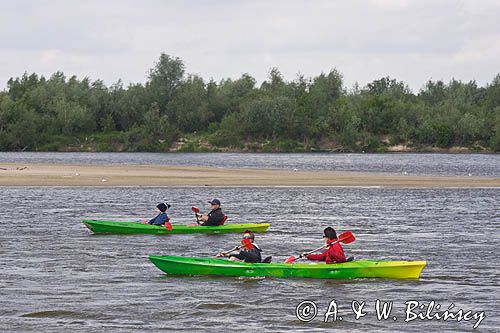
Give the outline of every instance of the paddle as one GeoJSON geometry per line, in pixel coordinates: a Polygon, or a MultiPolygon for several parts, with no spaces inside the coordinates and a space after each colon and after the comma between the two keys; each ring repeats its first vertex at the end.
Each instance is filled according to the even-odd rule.
{"type": "MultiPolygon", "coordinates": [[[[339,236],[337,240],[327,245],[324,245],[318,248],[313,250],[306,253],[303,255],[307,255],[328,247],[336,243],[341,242],[347,244],[352,242],[356,239],[355,238],[351,231],[346,231],[339,236]]],[[[303,257],[302,255],[297,256],[299,257],[291,256],[283,262],[289,264],[290,264],[294,262],[294,261],[303,257]]]]}
{"type": "Polygon", "coordinates": [[[199,219],[200,210],[198,208],[193,206],[191,209],[195,214],[197,224],[200,224],[199,219]]]}
{"type": "Polygon", "coordinates": [[[246,249],[250,250],[254,248],[254,246],[251,239],[245,238],[243,238],[241,242],[242,245],[241,246],[237,246],[232,249],[228,251],[223,252],[219,252],[216,256],[218,257],[221,256],[225,256],[233,251],[241,249],[242,247],[246,249]]]}
{"type": "Polygon", "coordinates": [[[240,246],[236,246],[232,249],[227,251],[223,251],[219,252],[216,256],[217,257],[224,256],[221,254],[228,254],[232,252],[240,249],[240,246]]]}
{"type": "Polygon", "coordinates": [[[169,231],[173,230],[172,229],[172,224],[168,221],[170,220],[166,220],[164,224],[166,229],[169,231]]]}

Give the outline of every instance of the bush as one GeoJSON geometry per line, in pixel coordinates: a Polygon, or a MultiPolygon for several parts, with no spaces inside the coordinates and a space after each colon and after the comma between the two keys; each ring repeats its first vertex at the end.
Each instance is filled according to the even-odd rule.
{"type": "Polygon", "coordinates": [[[364,140],[361,149],[366,152],[376,152],[380,150],[381,149],[381,145],[380,141],[377,137],[370,135],[368,135],[364,140]]]}

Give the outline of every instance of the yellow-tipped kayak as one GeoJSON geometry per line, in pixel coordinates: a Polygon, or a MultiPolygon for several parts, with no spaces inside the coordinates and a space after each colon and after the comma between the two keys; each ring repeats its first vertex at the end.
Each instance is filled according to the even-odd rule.
{"type": "Polygon", "coordinates": [[[177,275],[206,275],[229,276],[262,277],[269,276],[283,278],[295,277],[302,278],[339,279],[364,278],[418,279],[427,261],[393,261],[371,260],[361,260],[335,264],[318,264],[304,263],[296,264],[274,263],[255,263],[233,262],[225,259],[172,256],[156,256],[152,255],[148,257],[159,269],[168,274],[177,275]]]}

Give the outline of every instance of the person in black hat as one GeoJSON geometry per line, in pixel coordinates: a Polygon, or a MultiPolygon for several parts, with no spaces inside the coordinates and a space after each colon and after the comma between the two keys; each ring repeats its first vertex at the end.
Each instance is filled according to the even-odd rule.
{"type": "Polygon", "coordinates": [[[205,214],[198,214],[198,218],[202,221],[205,221],[200,225],[205,226],[218,226],[223,224],[227,218],[220,208],[221,204],[219,200],[215,198],[208,202],[211,204],[211,210],[208,214],[204,215],[205,214]]]}
{"type": "Polygon", "coordinates": [[[147,222],[148,224],[155,225],[165,225],[165,223],[168,223],[170,219],[165,211],[172,206],[165,202],[161,202],[163,203],[159,203],[156,207],[156,211],[158,212],[158,215],[147,222]]]}

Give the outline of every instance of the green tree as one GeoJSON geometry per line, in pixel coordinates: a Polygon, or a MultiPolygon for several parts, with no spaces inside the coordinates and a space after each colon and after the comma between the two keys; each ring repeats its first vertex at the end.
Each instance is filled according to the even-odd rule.
{"type": "Polygon", "coordinates": [[[217,94],[211,93],[211,109],[216,107],[219,109],[214,112],[217,118],[221,118],[228,114],[240,112],[242,103],[243,104],[248,100],[254,97],[255,86],[256,80],[248,74],[243,74],[240,78],[234,81],[230,79],[221,81],[219,85],[217,94]]]}
{"type": "Polygon", "coordinates": [[[241,117],[241,125],[246,135],[251,138],[274,138],[288,134],[292,126],[294,110],[294,105],[291,99],[282,96],[276,97],[263,97],[251,101],[244,105],[241,117]]]}
{"type": "Polygon", "coordinates": [[[495,108],[493,121],[492,130],[490,141],[490,146],[494,151],[499,152],[500,150],[500,105],[499,107],[495,108]]]}
{"type": "Polygon", "coordinates": [[[176,90],[182,83],[184,76],[184,64],[180,58],[170,56],[164,53],[161,53],[160,57],[153,68],[149,70],[148,78],[149,80],[146,84],[147,89],[151,92],[153,97],[159,108],[161,114],[164,114],[168,103],[170,102],[176,90]]]}
{"type": "Polygon", "coordinates": [[[420,91],[419,96],[422,101],[428,105],[435,106],[441,103],[446,100],[446,89],[445,84],[441,81],[434,82],[429,80],[426,84],[425,88],[420,91]]]}
{"type": "Polygon", "coordinates": [[[404,82],[386,77],[374,81],[361,88],[357,85],[348,91],[344,89],[342,75],[335,69],[311,78],[300,76],[288,83],[277,68],[272,68],[266,81],[256,88],[256,80],[247,73],[236,79],[224,79],[219,82],[211,80],[207,83],[197,75],[185,75],[182,59],[162,53],[148,73],[146,84],[131,84],[126,88],[120,80],[108,87],[100,80],[80,79],[57,71],[47,79],[34,73],[9,79],[6,90],[0,93],[0,149],[8,150],[25,149],[58,149],[90,137],[89,142],[100,149],[165,151],[180,133],[199,132],[215,145],[242,147],[245,140],[260,141],[255,147],[271,150],[289,150],[314,147],[318,144],[341,144],[347,151],[380,150],[381,142],[389,138],[392,144],[403,142],[411,144],[447,147],[454,145],[470,146],[479,144],[498,151],[500,139],[500,73],[485,87],[479,87],[475,81],[463,82],[453,79],[446,83],[429,81],[415,96],[404,82]]]}
{"type": "Polygon", "coordinates": [[[178,89],[175,95],[167,106],[167,113],[169,117],[182,132],[190,132],[205,129],[208,127],[210,120],[214,118],[214,114],[209,114],[208,109],[208,105],[206,95],[205,84],[202,78],[193,75],[188,77],[188,78],[178,89]]]}
{"type": "Polygon", "coordinates": [[[457,127],[457,132],[458,136],[456,142],[457,144],[462,145],[473,142],[478,139],[482,125],[482,121],[472,114],[470,113],[465,113],[460,119],[456,125],[457,127]]]}

